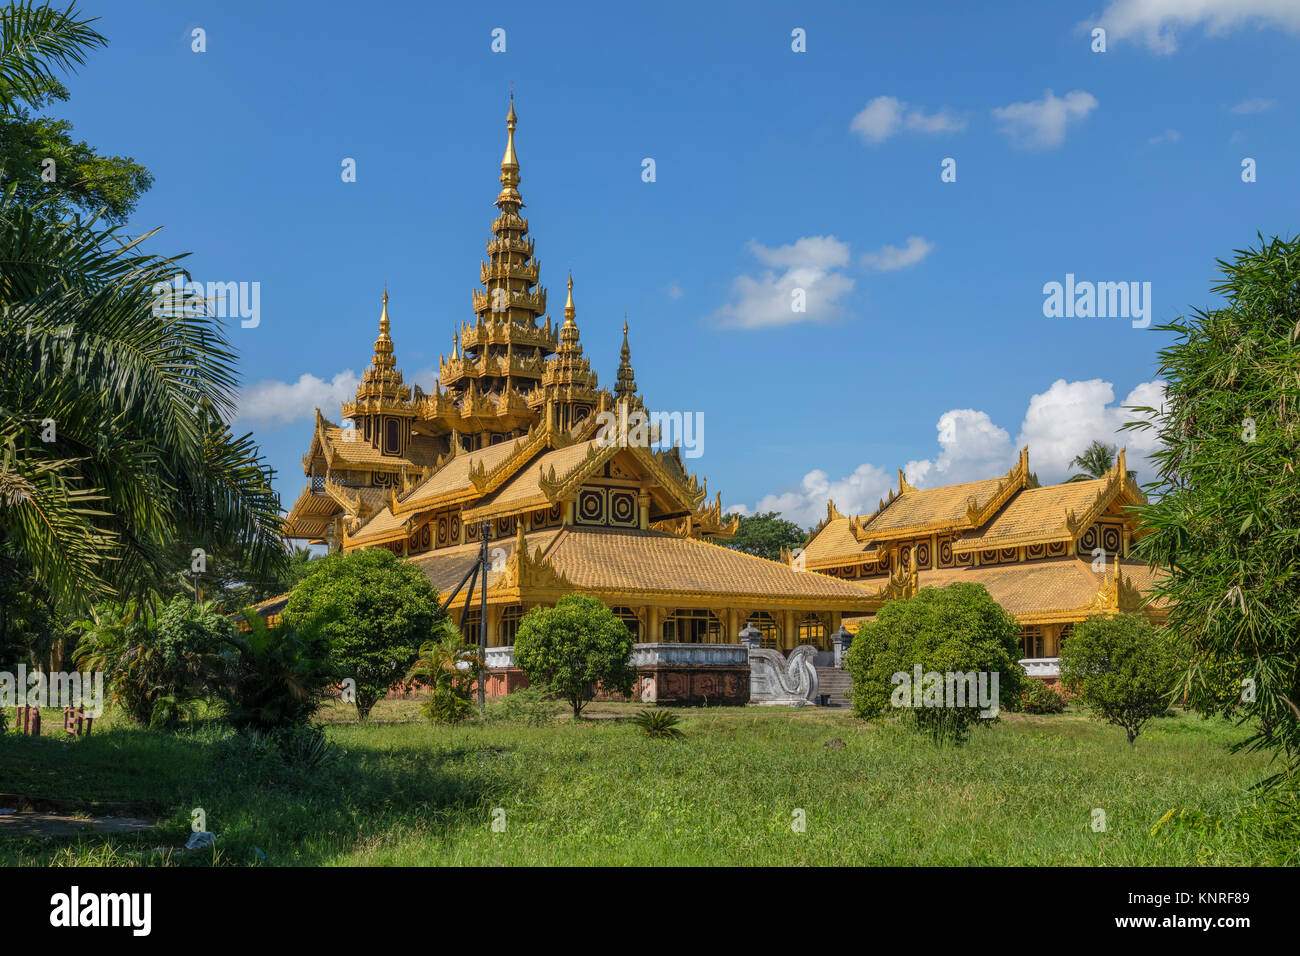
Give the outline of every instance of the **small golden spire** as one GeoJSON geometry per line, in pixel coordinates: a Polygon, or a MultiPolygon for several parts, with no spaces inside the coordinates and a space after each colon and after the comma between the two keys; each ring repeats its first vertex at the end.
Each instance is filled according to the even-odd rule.
{"type": "Polygon", "coordinates": [[[632,398],[636,392],[636,383],[630,361],[630,349],[628,341],[628,325],[625,312],[625,321],[623,325],[623,342],[621,352],[621,360],[617,372],[615,390],[615,396],[617,400],[622,401],[632,398]]]}
{"type": "Polygon", "coordinates": [[[558,351],[563,354],[576,351],[578,355],[582,352],[578,345],[579,333],[575,320],[576,316],[576,310],[573,300],[573,280],[570,272],[568,283],[568,296],[564,312],[565,317],[559,333],[560,345],[558,351]]]}
{"type": "Polygon", "coordinates": [[[388,299],[388,293],[386,286],[382,298],[382,305],[379,326],[379,334],[376,340],[374,348],[373,367],[383,370],[392,370],[395,365],[393,343],[390,334],[390,322],[387,309],[388,299]]]}

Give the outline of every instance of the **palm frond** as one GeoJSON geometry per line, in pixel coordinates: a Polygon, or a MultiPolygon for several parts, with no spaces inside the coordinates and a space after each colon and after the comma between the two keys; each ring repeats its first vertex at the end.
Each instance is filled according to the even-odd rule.
{"type": "Polygon", "coordinates": [[[5,7],[0,25],[0,109],[10,111],[21,101],[38,99],[53,84],[57,84],[56,71],[71,72],[84,63],[86,55],[91,49],[106,45],[106,39],[89,25],[98,18],[81,19],[74,5],[61,12],[46,3],[39,6],[29,0],[25,3],[11,3],[5,7]]]}

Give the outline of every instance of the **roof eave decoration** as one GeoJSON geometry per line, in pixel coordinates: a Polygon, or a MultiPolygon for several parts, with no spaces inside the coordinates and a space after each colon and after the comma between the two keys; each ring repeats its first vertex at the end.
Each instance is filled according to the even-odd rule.
{"type": "Polygon", "coordinates": [[[1095,612],[1117,614],[1137,611],[1143,607],[1145,600],[1141,592],[1124,573],[1117,561],[1111,563],[1097,591],[1090,609],[1095,612]]]}
{"type": "Polygon", "coordinates": [[[629,444],[626,449],[634,454],[636,458],[646,466],[667,492],[678,500],[689,513],[698,509],[707,496],[707,478],[702,487],[695,474],[687,475],[681,468],[680,461],[674,456],[676,449],[666,452],[659,452],[641,445],[629,444]]]}
{"type": "Polygon", "coordinates": [[[380,518],[384,512],[380,510],[367,519],[353,518],[345,518],[342,545],[344,551],[359,547],[372,546],[400,540],[410,536],[414,529],[413,521],[409,518],[394,528],[379,534],[368,535],[365,530],[366,525],[380,518]]]}
{"type": "Polygon", "coordinates": [[[519,591],[524,590],[551,590],[570,591],[574,589],[572,582],[545,560],[543,548],[539,545],[530,556],[522,523],[518,530],[514,549],[506,562],[504,571],[492,586],[491,590],[519,591]]]}
{"type": "Polygon", "coordinates": [[[1146,499],[1133,480],[1127,474],[1126,449],[1121,449],[1116,462],[1105,476],[1105,483],[1098,491],[1092,502],[1080,512],[1067,508],[1064,517],[1064,527],[1072,538],[1078,538],[1116,499],[1122,499],[1123,503],[1133,505],[1146,503],[1146,499]]]}
{"type": "Polygon", "coordinates": [[[965,554],[981,550],[1015,548],[1026,546],[1071,541],[1075,536],[1065,528],[1058,530],[1038,531],[990,541],[986,541],[978,537],[954,539],[952,546],[955,554],[965,554]]]}
{"type": "Polygon", "coordinates": [[[919,575],[916,563],[915,549],[911,550],[907,567],[898,566],[891,571],[888,581],[880,590],[878,596],[884,600],[899,600],[913,597],[918,593],[919,575]]]}
{"type": "Polygon", "coordinates": [[[616,442],[604,445],[597,443],[590,446],[584,458],[573,466],[566,474],[557,476],[554,465],[550,467],[549,472],[539,465],[541,471],[537,485],[552,505],[575,494],[580,484],[595,468],[599,467],[612,458],[619,448],[616,442]]]}
{"type": "MultiPolygon", "coordinates": [[[[872,536],[867,533],[868,526],[878,517],[896,500],[901,496],[905,482],[900,468],[899,474],[900,482],[900,491],[896,493],[891,487],[887,498],[879,499],[877,508],[870,516],[859,516],[850,524],[850,530],[854,537],[859,543],[866,544],[872,540],[872,536]]],[[[911,486],[907,485],[905,490],[914,490],[911,486]]]]}
{"type": "Polygon", "coordinates": [[[510,453],[489,472],[481,460],[470,466],[469,478],[472,485],[480,495],[487,495],[499,488],[524,464],[549,444],[553,437],[546,430],[533,426],[525,436],[516,440],[510,453]]]}
{"type": "Polygon", "coordinates": [[[1027,487],[1029,477],[1028,454],[1028,445],[1021,448],[1018,462],[1004,477],[988,500],[981,505],[973,496],[969,499],[967,509],[967,519],[971,528],[978,528],[991,518],[1015,493],[1027,487]]]}
{"type": "Polygon", "coordinates": [[[419,482],[405,486],[395,497],[393,507],[394,515],[411,514],[481,497],[497,489],[525,462],[550,441],[555,441],[554,436],[547,436],[544,430],[534,426],[522,439],[516,439],[515,446],[505,460],[488,472],[481,462],[471,463],[469,470],[469,483],[467,487],[457,487],[431,497],[420,498],[419,490],[455,459],[465,454],[474,454],[463,450],[457,433],[453,431],[450,451],[438,457],[432,467],[421,468],[419,482]]]}
{"type": "Polygon", "coordinates": [[[336,455],[332,442],[328,438],[327,429],[339,427],[326,419],[317,407],[315,411],[315,422],[311,447],[304,461],[304,465],[308,465],[317,452],[324,458],[328,468],[332,468],[334,459],[336,455]]]}
{"type": "MultiPolygon", "coordinates": [[[[706,538],[714,541],[732,539],[738,531],[740,520],[739,515],[733,515],[729,522],[723,523],[721,496],[719,491],[712,503],[701,507],[692,514],[684,517],[667,519],[656,522],[651,525],[652,529],[682,537],[687,537],[702,540],[706,538]]],[[[788,559],[783,558],[783,563],[788,563],[788,559]]]]}
{"type": "MultiPolygon", "coordinates": [[[[811,532],[808,537],[803,546],[804,550],[829,526],[831,522],[844,517],[837,509],[832,499],[828,499],[827,504],[827,513],[825,518],[821,519],[811,532]]],[[[788,563],[784,557],[782,563],[788,563]]]]}

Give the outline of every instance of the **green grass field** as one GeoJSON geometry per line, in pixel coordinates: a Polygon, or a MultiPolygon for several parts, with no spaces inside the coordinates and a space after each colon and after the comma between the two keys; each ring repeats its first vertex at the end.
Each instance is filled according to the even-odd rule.
{"type": "Polygon", "coordinates": [[[366,726],[355,723],[351,710],[335,704],[321,713],[339,757],[327,766],[303,772],[235,747],[232,733],[214,724],[180,736],[146,732],[106,719],[87,740],[64,741],[51,713],[44,738],[0,737],[0,792],[90,800],[155,802],[163,819],[159,831],[133,837],[0,838],[0,864],[146,864],[166,861],[151,848],[184,844],[193,808],[203,808],[218,851],[173,855],[170,863],[304,865],[584,864],[1185,865],[1295,864],[1300,826],[1265,813],[1247,788],[1268,772],[1265,756],[1227,753],[1244,730],[1184,714],[1152,722],[1132,749],[1121,732],[1076,713],[1041,717],[1009,715],[959,748],[940,748],[899,725],[862,724],[842,710],[750,708],[680,710],[684,740],[650,740],[625,720],[634,708],[593,704],[593,718],[538,727],[489,722],[444,729],[418,720],[414,701],[384,701],[366,726]],[[1105,832],[1092,829],[1097,808],[1105,812],[1105,832]],[[843,749],[823,746],[840,737],[843,749]]]}

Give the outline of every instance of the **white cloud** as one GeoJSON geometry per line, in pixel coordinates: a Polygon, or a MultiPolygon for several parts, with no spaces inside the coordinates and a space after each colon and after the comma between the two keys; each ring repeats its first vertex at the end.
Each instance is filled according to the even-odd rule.
{"type": "Polygon", "coordinates": [[[986,412],[967,408],[950,410],[941,415],[936,425],[941,452],[934,460],[911,461],[904,469],[906,474],[915,476],[917,487],[926,487],[957,483],[991,477],[1007,470],[1007,460],[1015,457],[1009,434],[994,423],[986,412]]]}
{"type": "Polygon", "coordinates": [[[714,317],[724,325],[747,328],[771,327],[805,321],[825,320],[842,314],[839,299],[852,290],[855,281],[838,270],[849,264],[849,246],[832,236],[812,236],[799,238],[795,243],[778,247],[768,247],[751,240],[746,247],[758,260],[771,268],[758,276],[739,275],[732,282],[733,301],[718,310],[714,317]],[[802,292],[804,311],[795,311],[798,290],[802,292]]]}
{"type": "Polygon", "coordinates": [[[667,295],[674,300],[681,299],[685,292],[678,282],[674,281],[670,283],[667,289],[667,295]]]}
{"type": "Polygon", "coordinates": [[[1013,103],[1003,107],[994,108],[993,115],[999,122],[1002,132],[1006,134],[1015,147],[1029,149],[1040,149],[1058,147],[1064,142],[1067,126],[1083,119],[1099,105],[1097,99],[1086,91],[1076,90],[1066,94],[1063,98],[1057,98],[1049,88],[1039,100],[1013,103]]]}
{"type": "Polygon", "coordinates": [[[1177,130],[1171,129],[1167,129],[1162,133],[1148,139],[1148,145],[1158,145],[1164,143],[1178,143],[1181,139],[1181,135],[1177,130]]]}
{"type": "MultiPolygon", "coordinates": [[[[1165,386],[1159,381],[1141,383],[1117,404],[1112,384],[1099,379],[1071,382],[1061,379],[1053,383],[1045,392],[1031,396],[1015,441],[984,412],[968,408],[947,410],[936,422],[939,452],[934,458],[908,461],[903,470],[909,483],[924,488],[1000,476],[1015,464],[1021,446],[1030,445],[1030,468],[1045,485],[1065,481],[1075,470],[1069,464],[1093,439],[1128,448],[1127,467],[1138,472],[1139,482],[1154,478],[1150,457],[1157,447],[1154,430],[1120,431],[1124,424],[1141,416],[1124,406],[1162,408],[1165,386]]],[[[776,511],[806,527],[825,517],[827,499],[833,499],[842,514],[872,513],[879,499],[896,486],[896,471],[865,462],[849,475],[833,481],[819,468],[806,473],[797,488],[764,496],[752,509],[740,504],[730,509],[746,513],[776,511]]]]}
{"type": "Polygon", "coordinates": [[[1069,463],[1094,439],[1129,448],[1128,467],[1138,471],[1140,480],[1150,479],[1148,456],[1155,449],[1154,431],[1121,431],[1121,426],[1139,416],[1124,406],[1146,406],[1158,408],[1163,404],[1164,385],[1158,381],[1139,384],[1121,402],[1115,403],[1112,384],[1099,379],[1071,382],[1059,379],[1045,392],[1032,396],[1017,441],[1017,446],[1029,444],[1032,468],[1044,483],[1062,481],[1074,472],[1069,463]]]}
{"type": "Polygon", "coordinates": [[[327,417],[336,418],[341,402],[354,398],[359,379],[353,370],[347,369],[339,372],[328,382],[308,373],[302,374],[295,383],[268,379],[241,390],[237,407],[236,422],[249,425],[278,426],[311,419],[318,406],[327,417]]]}
{"type": "Polygon", "coordinates": [[[1256,97],[1243,100],[1230,108],[1231,113],[1242,115],[1258,114],[1268,111],[1276,104],[1276,100],[1256,97]]]}
{"type": "Polygon", "coordinates": [[[404,375],[404,383],[409,386],[418,386],[426,393],[431,393],[438,375],[437,370],[427,367],[419,369],[412,373],[404,375]]]}
{"type": "Polygon", "coordinates": [[[903,103],[894,97],[880,96],[870,101],[865,108],[853,117],[849,128],[871,143],[883,142],[898,132],[902,125],[903,103]]]}
{"type": "Polygon", "coordinates": [[[909,236],[905,247],[901,248],[891,245],[886,245],[876,251],[864,253],[861,261],[866,265],[881,271],[891,271],[900,269],[919,263],[935,248],[935,244],[919,236],[909,236]]]}
{"type": "Polygon", "coordinates": [[[751,511],[742,504],[731,508],[746,514],[776,511],[786,518],[804,527],[811,527],[826,516],[827,500],[834,500],[838,510],[845,514],[855,514],[874,511],[879,499],[886,496],[895,483],[895,473],[870,464],[864,464],[857,467],[853,473],[834,481],[823,471],[819,469],[807,472],[796,489],[781,493],[769,494],[760,499],[751,511]]]}
{"type": "Polygon", "coordinates": [[[903,130],[931,134],[958,132],[966,128],[967,122],[965,118],[951,112],[945,108],[933,113],[928,113],[891,96],[880,96],[871,100],[851,121],[850,129],[870,143],[881,143],[903,130]]]}
{"type": "Polygon", "coordinates": [[[849,246],[832,236],[814,236],[799,238],[795,243],[773,248],[765,246],[751,239],[747,247],[755,257],[767,265],[780,268],[799,268],[803,267],[824,268],[844,267],[849,261],[849,246]]]}
{"type": "Polygon", "coordinates": [[[1109,38],[1126,39],[1136,37],[1156,53],[1171,54],[1177,49],[1177,31],[1202,25],[1208,35],[1220,35],[1246,26],[1273,27],[1294,33],[1300,33],[1300,5],[1293,0],[1112,0],[1097,22],[1087,21],[1079,26],[1089,28],[1097,24],[1107,29],[1109,38]]]}

